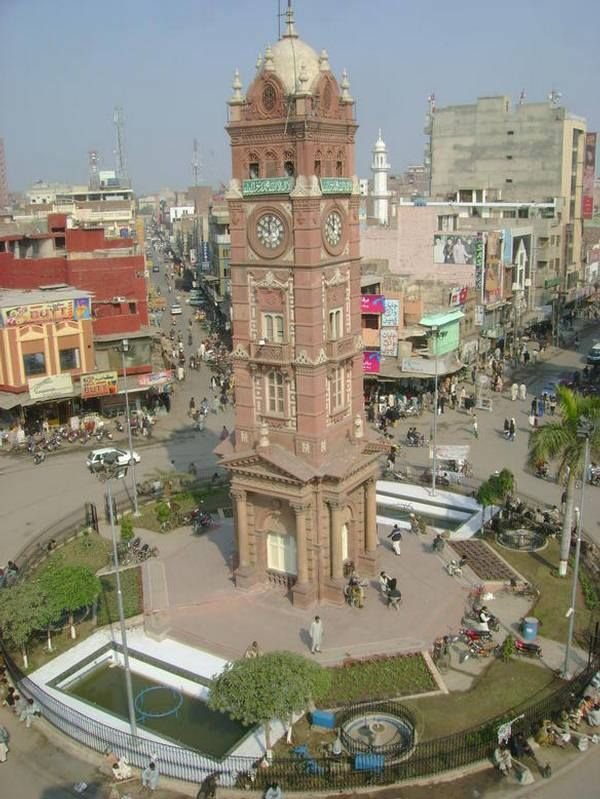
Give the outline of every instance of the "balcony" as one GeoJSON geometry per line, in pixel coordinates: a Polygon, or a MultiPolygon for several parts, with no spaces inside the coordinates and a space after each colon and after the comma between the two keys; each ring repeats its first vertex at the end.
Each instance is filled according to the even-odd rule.
{"type": "Polygon", "coordinates": [[[231,237],[229,233],[218,233],[214,235],[214,243],[224,245],[231,245],[231,237]]]}
{"type": "Polygon", "coordinates": [[[269,342],[262,344],[252,341],[250,344],[250,359],[259,364],[272,365],[282,365],[291,362],[291,346],[287,343],[277,343],[269,342]]]}
{"type": "Polygon", "coordinates": [[[325,349],[328,360],[338,360],[349,357],[354,353],[354,338],[351,334],[335,340],[327,341],[325,349]]]}

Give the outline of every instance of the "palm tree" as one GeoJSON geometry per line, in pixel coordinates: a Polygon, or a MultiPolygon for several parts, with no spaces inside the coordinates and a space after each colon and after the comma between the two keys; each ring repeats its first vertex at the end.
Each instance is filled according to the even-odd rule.
{"type": "Polygon", "coordinates": [[[583,474],[585,455],[585,438],[579,435],[578,426],[582,418],[587,418],[594,428],[590,436],[590,450],[592,459],[600,455],[600,398],[593,396],[583,396],[563,386],[557,388],[558,416],[534,431],[530,436],[529,449],[529,464],[534,465],[541,461],[550,461],[555,459],[559,461],[558,478],[566,480],[566,503],[563,522],[560,551],[559,576],[566,576],[571,539],[575,490],[576,482],[584,478],[583,474]]]}

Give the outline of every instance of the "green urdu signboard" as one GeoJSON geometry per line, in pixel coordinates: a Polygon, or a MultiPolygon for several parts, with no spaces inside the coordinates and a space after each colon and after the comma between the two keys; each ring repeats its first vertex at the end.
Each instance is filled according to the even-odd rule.
{"type": "Polygon", "coordinates": [[[291,177],[278,177],[274,178],[248,179],[243,181],[242,190],[244,196],[255,196],[277,194],[289,194],[292,190],[294,186],[294,179],[291,177]]]}

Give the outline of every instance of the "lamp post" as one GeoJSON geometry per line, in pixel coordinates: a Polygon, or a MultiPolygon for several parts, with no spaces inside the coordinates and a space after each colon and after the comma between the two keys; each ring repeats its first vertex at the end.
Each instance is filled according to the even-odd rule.
{"type": "Polygon", "coordinates": [[[570,677],[569,665],[574,629],[578,579],[580,559],[585,489],[590,457],[590,438],[594,432],[594,423],[589,419],[583,416],[579,421],[577,428],[577,436],[585,439],[584,467],[582,479],[579,514],[577,525],[575,557],[571,598],[571,603],[567,613],[569,621],[564,663],[562,676],[566,679],[570,677]]]}
{"type": "Polygon", "coordinates": [[[137,488],[135,472],[135,462],[133,454],[133,449],[131,423],[128,389],[126,366],[126,354],[129,350],[129,346],[128,339],[123,339],[122,344],[120,349],[122,358],[122,369],[125,386],[126,421],[128,434],[128,443],[130,455],[130,460],[132,480],[132,487],[134,510],[134,516],[138,517],[140,514],[138,504],[137,488]]]}
{"type": "Polygon", "coordinates": [[[117,593],[117,598],[125,679],[130,730],[132,735],[137,736],[137,727],[130,667],[121,583],[117,541],[111,485],[111,480],[115,478],[119,479],[126,476],[128,466],[120,466],[116,461],[116,455],[106,455],[101,463],[96,465],[91,471],[101,480],[106,482],[110,524],[117,593]]]}

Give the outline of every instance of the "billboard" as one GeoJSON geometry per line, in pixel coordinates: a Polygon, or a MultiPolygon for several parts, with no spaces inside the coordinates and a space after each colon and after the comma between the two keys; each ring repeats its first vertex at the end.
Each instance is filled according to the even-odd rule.
{"type": "Polygon", "coordinates": [[[398,327],[400,323],[400,301],[396,299],[384,299],[384,306],[385,309],[381,319],[381,325],[385,327],[398,327]]]}
{"type": "Polygon", "coordinates": [[[594,211],[594,191],[595,169],[597,133],[586,133],[585,144],[582,195],[582,215],[584,219],[592,219],[594,211]]]}
{"type": "Polygon", "coordinates": [[[363,351],[363,373],[380,373],[380,353],[377,351],[363,351]]]}
{"type": "Polygon", "coordinates": [[[481,297],[483,293],[484,269],[484,253],[483,238],[478,237],[474,245],[475,251],[474,255],[475,275],[475,286],[479,297],[481,297]]]}
{"type": "Polygon", "coordinates": [[[502,260],[504,264],[511,264],[512,262],[513,245],[512,240],[512,231],[509,229],[504,229],[502,235],[503,241],[502,260]]]}
{"type": "Polygon", "coordinates": [[[435,264],[476,264],[478,249],[478,242],[481,243],[481,237],[477,234],[434,234],[433,251],[433,259],[435,264]]]}
{"type": "Polygon", "coordinates": [[[82,297],[74,299],[60,300],[52,302],[19,305],[0,309],[0,327],[15,327],[26,324],[37,324],[70,320],[78,321],[91,319],[91,302],[89,297],[82,297]]]}
{"type": "Polygon", "coordinates": [[[497,302],[502,299],[502,269],[501,265],[502,253],[502,239],[500,233],[495,231],[491,231],[487,235],[485,254],[484,289],[483,295],[485,304],[489,304],[497,302]]]}
{"type": "Polygon", "coordinates": [[[531,233],[519,235],[513,235],[513,255],[512,262],[514,266],[513,271],[513,282],[518,284],[519,288],[523,289],[525,286],[525,280],[529,275],[529,266],[531,250],[531,233]]]}
{"type": "Polygon", "coordinates": [[[398,332],[397,328],[390,327],[384,328],[382,327],[380,331],[380,351],[382,356],[391,356],[396,357],[398,349],[398,332]]]}
{"type": "Polygon", "coordinates": [[[385,314],[385,297],[382,295],[377,295],[361,294],[361,313],[366,314],[385,314]]]}
{"type": "Polygon", "coordinates": [[[108,371],[81,375],[81,395],[83,399],[94,397],[112,395],[117,394],[118,388],[118,379],[116,371],[108,371]]]}

